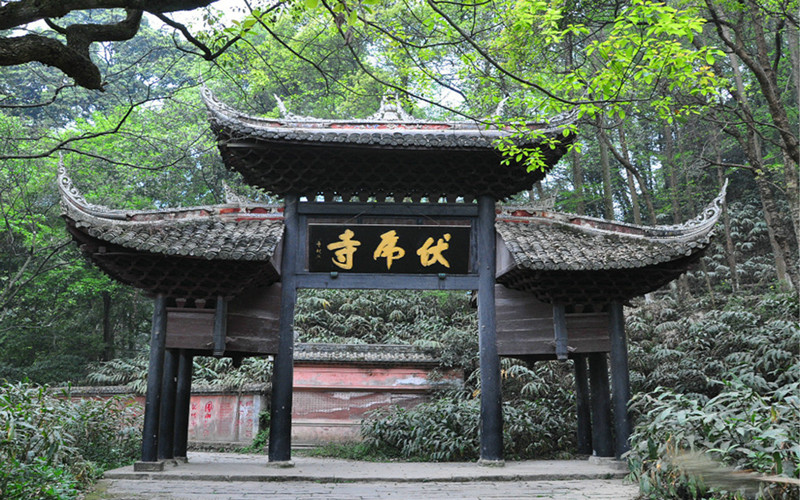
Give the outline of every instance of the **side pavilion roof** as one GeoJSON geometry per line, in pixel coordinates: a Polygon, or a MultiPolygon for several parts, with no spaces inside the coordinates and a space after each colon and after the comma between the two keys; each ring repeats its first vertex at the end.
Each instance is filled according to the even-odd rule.
{"type": "MultiPolygon", "coordinates": [[[[379,202],[390,196],[394,201],[444,198],[451,202],[460,197],[470,201],[483,194],[502,199],[526,189],[543,178],[546,172],[541,170],[528,172],[524,163],[509,159],[508,165],[495,146],[496,141],[511,137],[510,127],[503,129],[474,122],[437,122],[414,119],[397,107],[384,106],[375,116],[362,120],[325,120],[289,115],[279,119],[254,117],[239,112],[219,102],[206,88],[202,95],[208,109],[211,126],[218,139],[218,147],[227,166],[243,175],[247,182],[279,196],[291,193],[313,197],[320,194],[350,201],[353,196],[363,200],[374,196],[379,202]]],[[[526,139],[514,139],[515,145],[533,150],[542,156],[547,167],[552,167],[566,151],[575,135],[565,133],[565,127],[574,119],[572,115],[553,119],[549,124],[533,123],[523,125],[522,130],[537,132],[526,139]]]]}
{"type": "Polygon", "coordinates": [[[511,288],[529,291],[542,301],[567,304],[584,303],[607,303],[614,300],[623,302],[654,290],[675,279],[702,255],[703,250],[710,244],[726,191],[727,183],[718,195],[696,218],[681,225],[667,226],[644,226],[611,221],[578,215],[514,208],[505,210],[497,216],[496,229],[502,244],[498,244],[497,281],[511,288]]]}
{"type": "Polygon", "coordinates": [[[283,233],[283,217],[278,207],[240,203],[154,211],[125,211],[89,204],[77,190],[61,164],[58,182],[62,200],[62,214],[66,221],[68,230],[88,258],[110,276],[122,282],[142,289],[151,294],[163,293],[172,298],[208,299],[218,295],[234,296],[249,288],[271,284],[280,278],[272,261],[283,233]]]}

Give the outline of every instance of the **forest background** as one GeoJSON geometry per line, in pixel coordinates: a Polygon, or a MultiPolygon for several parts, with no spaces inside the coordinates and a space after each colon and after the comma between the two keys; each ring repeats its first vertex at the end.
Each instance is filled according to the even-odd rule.
{"type": "MultiPolygon", "coordinates": [[[[729,179],[728,195],[716,242],[696,269],[670,287],[626,309],[637,414],[650,417],[638,420],[632,464],[646,494],[696,495],[705,488],[675,467],[657,467],[676,448],[700,448],[726,463],[797,478],[800,473],[800,434],[798,309],[800,218],[798,183],[798,104],[800,100],[800,50],[797,0],[558,1],[494,0],[475,2],[306,0],[302,2],[243,2],[222,10],[204,1],[137,2],[151,13],[104,9],[112,2],[78,2],[68,15],[49,2],[0,2],[0,158],[0,380],[55,384],[102,380],[137,383],[149,334],[151,302],[135,290],[114,282],[86,262],[63,228],[54,173],[61,160],[90,202],[121,208],[140,209],[222,203],[224,181],[255,201],[278,202],[247,185],[223,167],[198,94],[203,81],[225,102],[247,113],[280,116],[279,97],[292,113],[323,118],[361,118],[374,113],[385,96],[397,96],[406,111],[422,119],[475,119],[487,123],[520,124],[567,112],[577,113],[577,146],[539,183],[506,203],[553,201],[557,210],[644,224],[679,224],[693,218],[729,179]],[[734,424],[749,415],[761,415],[742,436],[734,424]],[[167,10],[196,9],[192,26],[167,10]]],[[[302,341],[396,342],[438,347],[447,361],[472,371],[475,366],[474,331],[466,297],[433,294],[310,292],[301,298],[297,321],[302,341]]],[[[505,396],[521,434],[540,444],[510,453],[518,456],[557,454],[571,448],[570,418],[553,419],[575,402],[570,384],[557,383],[570,369],[561,365],[528,366],[505,360],[505,396]],[[542,447],[551,434],[566,435],[555,447],[542,447]]],[[[448,420],[439,412],[467,412],[476,387],[474,375],[459,395],[445,395],[426,415],[382,415],[365,430],[377,444],[398,448],[387,428],[403,429],[400,417],[419,426],[448,420]]],[[[469,458],[466,429],[453,428],[436,450],[399,450],[400,454],[442,459],[469,458]]],[[[218,374],[234,385],[266,367],[251,365],[246,374],[232,375],[225,363],[208,361],[203,372],[209,381],[218,374]]],[[[497,147],[539,169],[538,158],[507,143],[497,147]]]]}

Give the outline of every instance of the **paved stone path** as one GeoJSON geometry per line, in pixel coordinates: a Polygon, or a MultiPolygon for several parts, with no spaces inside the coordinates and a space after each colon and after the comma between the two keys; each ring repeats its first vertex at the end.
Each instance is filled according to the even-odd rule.
{"type": "Polygon", "coordinates": [[[160,473],[136,473],[130,467],[109,471],[97,487],[98,498],[121,500],[251,500],[262,498],[281,500],[294,499],[321,500],[356,500],[501,499],[630,500],[636,498],[639,489],[622,481],[624,472],[616,462],[592,463],[585,460],[508,462],[505,467],[482,467],[472,463],[380,463],[299,457],[292,468],[267,467],[265,456],[219,453],[190,453],[190,463],[172,467],[160,473]]]}
{"type": "Polygon", "coordinates": [[[383,500],[387,499],[412,500],[462,499],[467,500],[501,499],[622,500],[636,498],[637,489],[618,480],[511,481],[493,482],[482,481],[464,482],[418,482],[340,483],[272,482],[165,481],[103,480],[107,489],[102,498],[124,500],[162,499],[167,500],[252,500],[262,498],[273,500],[305,499],[310,500],[383,500]]]}

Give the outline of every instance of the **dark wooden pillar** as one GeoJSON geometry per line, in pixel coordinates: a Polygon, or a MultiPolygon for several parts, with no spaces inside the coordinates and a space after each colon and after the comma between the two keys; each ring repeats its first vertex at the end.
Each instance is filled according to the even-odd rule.
{"type": "Polygon", "coordinates": [[[610,457],[614,455],[611,426],[611,412],[607,362],[605,353],[590,353],[589,358],[589,366],[591,390],[592,420],[592,442],[594,454],[600,457],[610,457]]]}
{"type": "Polygon", "coordinates": [[[495,203],[493,198],[485,195],[478,198],[479,208],[477,227],[477,247],[479,272],[478,307],[481,391],[480,458],[483,463],[503,463],[503,432],[500,365],[496,339],[495,290],[495,203]]]}
{"type": "Polygon", "coordinates": [[[158,427],[161,398],[161,386],[163,370],[166,335],[166,322],[167,318],[166,303],[166,298],[163,294],[159,294],[154,301],[154,307],[150,346],[149,362],[143,431],[142,456],[142,462],[157,462],[158,427]]]}
{"type": "Polygon", "coordinates": [[[590,397],[587,367],[587,356],[584,354],[578,354],[573,357],[574,363],[576,400],[577,422],[577,452],[580,454],[592,455],[592,439],[590,397]]]}
{"type": "Polygon", "coordinates": [[[291,425],[293,374],[293,347],[294,343],[293,326],[296,297],[296,276],[298,257],[300,251],[298,205],[299,201],[297,195],[286,195],[285,199],[284,220],[285,224],[281,268],[281,300],[278,347],[273,366],[272,389],[270,415],[270,432],[268,450],[268,462],[289,462],[291,458],[291,425]]]}
{"type": "Polygon", "coordinates": [[[619,458],[630,449],[629,441],[631,430],[630,417],[628,411],[628,405],[630,398],[630,386],[627,347],[623,309],[622,303],[614,302],[610,304],[609,314],[610,318],[610,350],[612,390],[612,401],[614,412],[615,446],[616,457],[619,458]]]}
{"type": "Polygon", "coordinates": [[[193,356],[184,350],[180,350],[177,373],[176,402],[174,428],[173,455],[176,460],[186,461],[188,440],[188,427],[190,411],[193,361],[193,356]]]}
{"type": "Polygon", "coordinates": [[[176,350],[170,349],[165,352],[161,391],[161,399],[158,432],[158,460],[173,459],[174,429],[176,398],[176,379],[178,363],[178,356],[176,350]]]}
{"type": "Polygon", "coordinates": [[[223,356],[226,348],[227,324],[227,303],[224,297],[220,295],[221,296],[217,296],[214,319],[213,338],[213,356],[219,357],[223,356]]]}
{"type": "Polygon", "coordinates": [[[568,361],[568,336],[566,323],[565,306],[562,304],[553,304],[553,314],[555,345],[556,358],[560,361],[568,361]]]}

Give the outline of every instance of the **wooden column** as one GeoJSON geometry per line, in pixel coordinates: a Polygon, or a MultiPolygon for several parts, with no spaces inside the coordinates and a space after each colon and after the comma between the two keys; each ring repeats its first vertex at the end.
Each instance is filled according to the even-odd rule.
{"type": "Polygon", "coordinates": [[[158,451],[157,455],[159,460],[172,459],[174,455],[173,445],[174,443],[174,429],[176,398],[176,393],[178,358],[177,352],[173,349],[168,349],[165,354],[161,390],[161,400],[158,433],[158,451]]]}
{"type": "Polygon", "coordinates": [[[589,366],[591,390],[592,422],[592,443],[594,454],[600,457],[609,457],[614,456],[611,425],[611,413],[608,374],[606,353],[589,353],[589,366]]]}
{"type": "Polygon", "coordinates": [[[190,411],[193,361],[193,356],[184,350],[181,350],[179,355],[177,375],[176,401],[173,448],[173,457],[177,460],[187,462],[188,427],[190,411]]]}
{"type": "Polygon", "coordinates": [[[630,450],[629,440],[631,432],[631,426],[628,405],[630,398],[630,386],[627,347],[623,309],[622,303],[617,302],[611,302],[609,311],[610,319],[610,334],[611,348],[610,353],[612,389],[612,401],[614,412],[615,446],[616,458],[630,450]]]}
{"type": "Polygon", "coordinates": [[[163,370],[166,335],[166,321],[167,317],[166,304],[166,297],[160,293],[155,299],[150,344],[150,348],[143,432],[142,455],[141,462],[147,462],[152,463],[157,461],[158,428],[161,397],[161,385],[163,370]]]}
{"type": "Polygon", "coordinates": [[[590,397],[587,367],[587,356],[584,354],[577,354],[573,356],[575,376],[576,405],[577,419],[577,453],[591,455],[592,453],[592,439],[590,397]]]}
{"type": "Polygon", "coordinates": [[[220,295],[221,296],[217,296],[214,318],[213,339],[213,356],[218,357],[223,356],[226,348],[227,324],[227,303],[224,297],[220,295]]]}
{"type": "Polygon", "coordinates": [[[477,243],[479,284],[478,295],[479,349],[481,388],[480,455],[481,463],[492,464],[503,464],[503,432],[500,367],[496,336],[495,295],[494,291],[495,281],[495,200],[489,196],[483,195],[478,199],[479,209],[477,227],[477,243]]]}
{"type": "Polygon", "coordinates": [[[285,195],[284,220],[285,224],[281,268],[281,300],[278,347],[273,366],[272,389],[270,415],[270,432],[268,450],[268,462],[289,462],[291,458],[291,425],[293,374],[293,347],[294,343],[293,326],[296,297],[296,273],[298,269],[298,256],[300,252],[298,206],[298,195],[285,195]]]}
{"type": "Polygon", "coordinates": [[[567,361],[568,357],[568,336],[566,323],[565,306],[562,304],[553,304],[553,316],[555,348],[556,356],[559,361],[567,361]]]}

